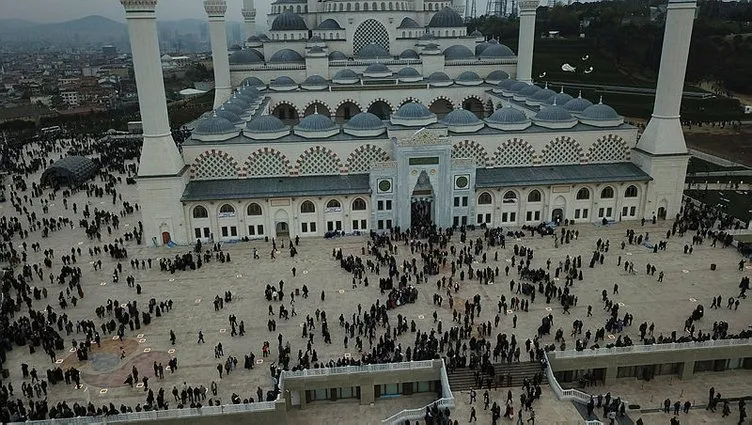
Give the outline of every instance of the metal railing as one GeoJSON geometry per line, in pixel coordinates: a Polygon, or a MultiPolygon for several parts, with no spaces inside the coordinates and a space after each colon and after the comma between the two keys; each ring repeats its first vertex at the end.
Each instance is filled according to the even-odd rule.
{"type": "Polygon", "coordinates": [[[449,383],[443,358],[441,361],[440,378],[442,389],[442,398],[434,401],[420,408],[403,410],[388,418],[381,421],[382,424],[389,425],[396,425],[403,424],[408,420],[418,420],[423,418],[427,409],[436,404],[440,409],[447,408],[451,409],[455,407],[455,400],[449,383]]]}
{"type": "Polygon", "coordinates": [[[405,362],[395,363],[373,364],[361,366],[349,366],[329,368],[310,369],[306,369],[295,371],[284,371],[281,375],[283,379],[300,378],[316,376],[329,376],[334,375],[376,372],[385,371],[418,369],[429,368],[433,367],[433,360],[426,360],[424,361],[405,362]]]}
{"type": "Polygon", "coordinates": [[[618,354],[625,354],[668,351],[675,351],[702,348],[710,348],[734,346],[747,345],[752,345],[752,339],[744,338],[742,339],[727,339],[711,340],[699,342],[673,343],[642,345],[636,345],[621,347],[601,348],[578,351],[574,350],[560,351],[553,353],[553,359],[559,359],[581,357],[598,356],[618,354]]]}

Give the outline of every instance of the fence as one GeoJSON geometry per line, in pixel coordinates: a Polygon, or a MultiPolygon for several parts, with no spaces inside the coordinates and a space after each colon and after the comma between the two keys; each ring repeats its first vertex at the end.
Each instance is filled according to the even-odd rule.
{"type": "Polygon", "coordinates": [[[746,345],[752,344],[752,339],[744,338],[742,339],[727,339],[711,340],[699,342],[673,343],[644,345],[637,345],[621,347],[601,348],[579,351],[574,350],[560,351],[553,353],[553,359],[559,359],[581,357],[603,356],[607,355],[641,353],[667,351],[676,351],[703,348],[709,348],[735,346],[746,345]]]}
{"type": "Polygon", "coordinates": [[[441,368],[440,372],[442,392],[443,397],[421,408],[413,409],[406,409],[388,418],[381,421],[382,424],[389,425],[394,425],[403,424],[408,420],[419,420],[425,416],[426,409],[436,404],[440,409],[447,408],[452,409],[455,405],[454,398],[449,383],[444,361],[441,359],[441,368]]]}

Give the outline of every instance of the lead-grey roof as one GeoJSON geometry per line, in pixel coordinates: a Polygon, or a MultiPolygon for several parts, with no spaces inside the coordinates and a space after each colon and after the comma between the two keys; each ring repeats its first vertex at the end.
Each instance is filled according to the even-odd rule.
{"type": "Polygon", "coordinates": [[[269,60],[270,63],[293,63],[304,62],[304,58],[297,52],[291,49],[283,49],[274,53],[269,60]]]}
{"type": "Polygon", "coordinates": [[[350,175],[281,177],[242,179],[196,180],[189,182],[185,189],[181,198],[182,202],[257,198],[268,197],[311,196],[338,194],[366,194],[370,191],[369,174],[350,175]]]}
{"type": "Polygon", "coordinates": [[[577,184],[594,183],[636,181],[652,181],[651,177],[631,162],[625,163],[591,164],[515,167],[489,168],[478,168],[476,172],[476,187],[481,188],[497,187],[546,185],[553,184],[577,184]]]}
{"type": "Polygon", "coordinates": [[[41,177],[42,184],[48,184],[60,179],[67,179],[69,185],[77,186],[83,183],[97,173],[99,167],[95,162],[88,158],[83,156],[68,156],[52,163],[44,172],[41,177]]]}
{"type": "Polygon", "coordinates": [[[408,17],[405,17],[401,22],[399,26],[398,25],[398,29],[419,28],[420,28],[420,25],[414,20],[408,17]]]}
{"type": "Polygon", "coordinates": [[[464,21],[460,15],[450,7],[445,7],[435,14],[431,19],[427,27],[437,28],[464,27],[465,25],[464,21]]]}
{"type": "Polygon", "coordinates": [[[295,31],[306,30],[308,29],[304,20],[298,15],[288,10],[277,16],[272,23],[271,27],[271,31],[295,31]]]}
{"type": "Polygon", "coordinates": [[[343,29],[337,21],[333,19],[329,18],[321,22],[316,29],[319,30],[343,30],[343,29]]]}

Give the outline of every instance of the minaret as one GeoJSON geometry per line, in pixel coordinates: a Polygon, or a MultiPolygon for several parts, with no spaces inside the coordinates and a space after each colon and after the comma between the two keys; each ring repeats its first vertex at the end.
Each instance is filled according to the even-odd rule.
{"type": "Polygon", "coordinates": [[[538,0],[521,0],[519,3],[519,26],[520,24],[517,57],[517,80],[525,83],[532,84],[532,68],[534,41],[535,34],[536,12],[539,2],[538,0]]]}
{"type": "Polygon", "coordinates": [[[254,0],[243,0],[243,5],[242,14],[244,18],[245,25],[246,39],[256,34],[255,22],[256,14],[256,10],[254,6],[254,0]]]}
{"type": "Polygon", "coordinates": [[[184,224],[185,215],[180,201],[188,175],[184,161],[172,137],[169,123],[155,16],[157,0],[119,0],[125,9],[143,130],[143,146],[141,152],[137,182],[143,220],[143,239],[147,245],[162,245],[174,240],[180,243],[189,242],[184,224]]]}
{"type": "Polygon", "coordinates": [[[230,74],[225,21],[225,13],[227,9],[227,5],[225,0],[205,0],[203,5],[208,16],[211,42],[215,84],[215,90],[214,109],[218,108],[223,103],[230,98],[231,94],[230,74]]]}
{"type": "Polygon", "coordinates": [[[662,207],[669,219],[680,210],[687,163],[689,157],[680,121],[680,109],[696,6],[696,0],[669,0],[666,15],[666,22],[655,101],[652,116],[646,127],[633,152],[633,162],[655,179],[649,183],[645,216],[650,219],[653,214],[658,215],[662,207]]]}

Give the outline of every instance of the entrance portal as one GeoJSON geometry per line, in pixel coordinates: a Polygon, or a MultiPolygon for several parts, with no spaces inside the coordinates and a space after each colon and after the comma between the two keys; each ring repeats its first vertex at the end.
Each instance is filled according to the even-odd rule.
{"type": "Polygon", "coordinates": [[[419,176],[411,198],[411,228],[415,230],[425,227],[430,227],[433,222],[433,188],[427,173],[424,169],[419,176]]]}
{"type": "Polygon", "coordinates": [[[662,219],[666,219],[666,209],[663,207],[659,207],[658,210],[657,218],[662,219]]]}
{"type": "Polygon", "coordinates": [[[284,236],[285,237],[289,236],[289,227],[287,222],[277,222],[276,225],[276,236],[279,238],[284,236]]]}
{"type": "Polygon", "coordinates": [[[552,221],[558,225],[559,224],[563,221],[564,217],[563,209],[561,208],[557,208],[552,210],[552,221]]]}
{"type": "Polygon", "coordinates": [[[162,232],[162,243],[166,245],[167,244],[171,241],[171,236],[169,232],[162,232]]]}

